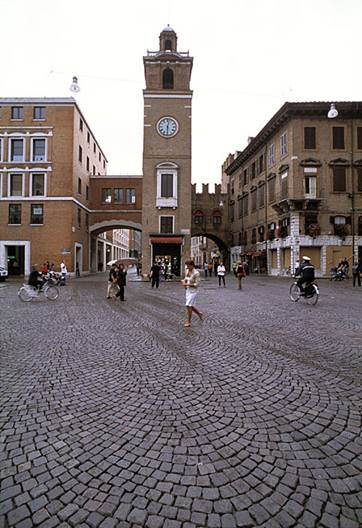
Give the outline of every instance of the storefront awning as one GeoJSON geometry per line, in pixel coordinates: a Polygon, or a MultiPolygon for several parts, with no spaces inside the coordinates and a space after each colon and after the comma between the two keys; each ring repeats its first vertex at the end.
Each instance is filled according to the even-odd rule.
{"type": "Polygon", "coordinates": [[[167,237],[159,237],[151,236],[150,239],[152,244],[182,244],[182,237],[171,237],[173,236],[167,237]]]}

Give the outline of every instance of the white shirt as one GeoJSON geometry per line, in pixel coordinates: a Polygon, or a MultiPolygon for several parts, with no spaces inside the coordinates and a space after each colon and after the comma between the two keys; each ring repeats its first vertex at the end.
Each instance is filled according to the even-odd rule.
{"type": "Polygon", "coordinates": [[[67,273],[67,269],[65,263],[62,262],[60,266],[61,273],[67,273]]]}
{"type": "Polygon", "coordinates": [[[218,265],[217,270],[217,275],[222,276],[226,275],[225,274],[225,270],[226,272],[224,265],[218,265]]]}

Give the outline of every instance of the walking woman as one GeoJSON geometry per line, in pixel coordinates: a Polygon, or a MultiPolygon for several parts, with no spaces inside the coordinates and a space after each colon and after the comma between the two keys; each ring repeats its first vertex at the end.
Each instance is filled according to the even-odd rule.
{"type": "Polygon", "coordinates": [[[192,314],[194,311],[201,321],[204,319],[203,313],[196,308],[195,304],[198,291],[198,287],[200,282],[200,276],[199,272],[195,268],[195,264],[193,260],[189,260],[185,262],[186,268],[185,278],[180,283],[185,287],[186,293],[186,301],[187,319],[184,324],[185,327],[190,327],[191,325],[192,314]]]}
{"type": "Polygon", "coordinates": [[[242,288],[242,278],[245,277],[245,271],[243,265],[242,266],[241,262],[237,262],[235,272],[237,278],[238,288],[240,291],[242,288]]]}

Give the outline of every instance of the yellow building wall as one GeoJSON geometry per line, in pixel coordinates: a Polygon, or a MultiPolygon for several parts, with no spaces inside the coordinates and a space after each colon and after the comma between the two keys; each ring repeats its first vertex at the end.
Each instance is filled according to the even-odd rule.
{"type": "Polygon", "coordinates": [[[282,250],[282,268],[287,269],[291,266],[291,253],[290,248],[286,248],[282,250]]]}
{"type": "Polygon", "coordinates": [[[277,268],[277,251],[278,250],[274,249],[270,251],[271,255],[271,267],[273,268],[277,268]]]}
{"type": "Polygon", "coordinates": [[[300,260],[301,262],[303,256],[308,256],[311,260],[311,261],[315,268],[319,269],[321,266],[321,248],[319,247],[302,247],[301,245],[300,250],[300,260]]]}
{"type": "Polygon", "coordinates": [[[336,267],[339,263],[342,260],[346,257],[351,267],[352,264],[352,250],[351,246],[327,246],[326,250],[326,254],[327,272],[329,272],[332,267],[336,267]]]}

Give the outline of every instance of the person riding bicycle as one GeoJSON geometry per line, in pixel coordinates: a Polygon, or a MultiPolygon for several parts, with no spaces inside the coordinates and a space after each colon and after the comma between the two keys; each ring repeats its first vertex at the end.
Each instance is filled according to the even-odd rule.
{"type": "Polygon", "coordinates": [[[307,256],[303,256],[302,261],[300,265],[296,271],[296,275],[300,277],[297,282],[298,287],[299,287],[301,292],[303,293],[308,285],[314,282],[315,278],[315,269],[312,263],[311,264],[311,259],[307,256]]]}
{"type": "Polygon", "coordinates": [[[29,274],[28,283],[29,285],[34,287],[35,288],[40,291],[43,286],[45,282],[42,276],[42,273],[39,272],[37,268],[37,264],[33,265],[31,273],[29,274]]]}

